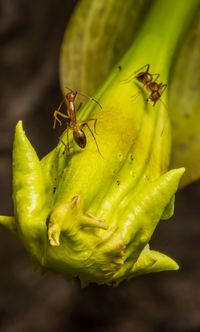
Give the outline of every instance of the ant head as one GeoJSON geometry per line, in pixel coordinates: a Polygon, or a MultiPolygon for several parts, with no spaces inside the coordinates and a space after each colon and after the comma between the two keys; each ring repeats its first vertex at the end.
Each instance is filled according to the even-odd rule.
{"type": "Polygon", "coordinates": [[[72,91],[68,93],[67,93],[66,97],[69,102],[74,102],[75,98],[76,98],[77,92],[72,91]]]}
{"type": "Polygon", "coordinates": [[[147,72],[141,72],[139,73],[135,76],[137,79],[138,80],[144,84],[146,84],[152,81],[152,75],[147,72]]]}

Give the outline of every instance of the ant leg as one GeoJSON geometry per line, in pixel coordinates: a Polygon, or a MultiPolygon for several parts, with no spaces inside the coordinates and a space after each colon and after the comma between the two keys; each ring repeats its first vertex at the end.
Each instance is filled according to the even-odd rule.
{"type": "Polygon", "coordinates": [[[169,116],[169,112],[167,112],[167,117],[164,124],[161,134],[161,136],[162,136],[165,128],[168,121],[169,116]]]}
{"type": "Polygon", "coordinates": [[[77,108],[76,113],[79,111],[83,103],[81,101],[79,105],[77,108]]]}
{"type": "Polygon", "coordinates": [[[58,112],[54,111],[54,121],[53,126],[54,130],[56,126],[56,121],[58,121],[61,127],[62,123],[61,121],[58,117],[57,119],[57,113],[58,112]]]}
{"type": "Polygon", "coordinates": [[[64,118],[70,118],[70,117],[62,113],[57,110],[55,111],[54,112],[54,122],[53,126],[54,130],[56,126],[56,121],[58,121],[61,127],[62,123],[61,120],[56,116],[59,115],[63,117],[64,118]]]}
{"type": "Polygon", "coordinates": [[[69,127],[67,126],[66,128],[59,138],[59,139],[65,147],[64,152],[64,154],[67,149],[69,153],[69,129],[68,131],[69,127]],[[67,134],[67,143],[66,145],[62,139],[65,134],[66,132],[67,134]]]}
{"type": "MultiPolygon", "coordinates": [[[[167,117],[164,124],[161,134],[161,136],[162,136],[167,123],[170,116],[170,114],[165,103],[164,103],[162,99],[160,99],[160,100],[166,109],[167,111],[167,117]]],[[[162,94],[165,90],[167,86],[167,84],[163,85],[164,87],[163,92],[162,90],[160,94],[162,95],[162,94]]]]}
{"type": "Polygon", "coordinates": [[[156,73],[157,74],[150,74],[153,76],[157,75],[155,79],[154,78],[154,82],[159,78],[160,74],[156,73]]]}
{"type": "Polygon", "coordinates": [[[100,151],[95,137],[92,131],[89,126],[85,121],[81,126],[82,127],[87,126],[87,127],[89,130],[94,140],[98,151],[102,158],[103,158],[103,157],[100,151]]]}
{"type": "Polygon", "coordinates": [[[160,94],[161,96],[167,87],[167,84],[162,84],[160,87],[160,94]]]}
{"type": "Polygon", "coordinates": [[[91,118],[86,120],[80,121],[77,122],[81,123],[85,123],[89,121],[94,121],[94,130],[95,134],[97,134],[96,131],[96,127],[97,119],[95,118],[91,118]]]}
{"type": "Polygon", "coordinates": [[[132,99],[131,100],[131,101],[135,101],[142,92],[142,88],[139,92],[132,96],[134,98],[132,99]]]}
{"type": "Polygon", "coordinates": [[[69,130],[67,129],[69,129],[68,125],[66,129],[67,133],[67,149],[69,153],[69,130]]]}
{"type": "Polygon", "coordinates": [[[61,142],[65,147],[64,153],[66,150],[67,146],[62,139],[62,138],[65,134],[67,130],[66,128],[63,133],[60,135],[59,139],[61,142]]]}
{"type": "Polygon", "coordinates": [[[61,108],[65,100],[66,100],[66,95],[62,100],[57,109],[58,112],[61,108]]]}
{"type": "Polygon", "coordinates": [[[66,97],[65,96],[59,105],[59,106],[54,112],[54,122],[53,127],[54,129],[56,125],[56,121],[58,121],[61,127],[62,123],[59,119],[58,120],[57,114],[61,115],[62,117],[66,118],[68,117],[64,114],[60,112],[60,110],[63,104],[66,99],[66,97]]]}
{"type": "Polygon", "coordinates": [[[130,99],[133,101],[137,99],[137,98],[147,86],[148,85],[144,85],[144,86],[140,88],[139,92],[132,96],[133,98],[134,99],[130,99]]]}
{"type": "Polygon", "coordinates": [[[161,98],[159,100],[164,106],[167,111],[168,111],[166,104],[165,104],[161,98]]]}

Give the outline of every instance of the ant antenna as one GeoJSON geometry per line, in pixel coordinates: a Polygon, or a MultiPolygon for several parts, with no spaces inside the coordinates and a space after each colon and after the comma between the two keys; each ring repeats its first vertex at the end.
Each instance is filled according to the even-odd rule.
{"type": "Polygon", "coordinates": [[[121,82],[123,83],[121,84],[128,83],[131,81],[133,81],[131,80],[135,78],[135,72],[133,73],[132,74],[128,76],[129,77],[125,79],[120,81],[121,82]]]}
{"type": "Polygon", "coordinates": [[[72,92],[74,92],[74,90],[70,89],[72,88],[66,87],[64,88],[67,89],[71,91],[72,92]]]}
{"type": "MultiPolygon", "coordinates": [[[[77,91],[76,92],[76,93],[93,101],[97,104],[98,104],[101,109],[102,109],[102,107],[100,103],[95,99],[94,98],[81,93],[77,91]]],[[[67,89],[71,91],[72,92],[74,91],[68,87],[64,87],[67,89]]]]}
{"type": "Polygon", "coordinates": [[[150,64],[147,64],[145,65],[137,70],[137,71],[134,72],[135,74],[140,71],[144,68],[146,67],[146,73],[148,73],[150,66],[150,64]]]}

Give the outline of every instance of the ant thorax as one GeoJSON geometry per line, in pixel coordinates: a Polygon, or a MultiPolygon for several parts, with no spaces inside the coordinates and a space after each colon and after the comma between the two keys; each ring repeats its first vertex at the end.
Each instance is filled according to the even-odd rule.
{"type": "Polygon", "coordinates": [[[155,91],[159,91],[160,85],[155,82],[149,82],[149,84],[147,86],[148,89],[153,92],[155,91]]]}

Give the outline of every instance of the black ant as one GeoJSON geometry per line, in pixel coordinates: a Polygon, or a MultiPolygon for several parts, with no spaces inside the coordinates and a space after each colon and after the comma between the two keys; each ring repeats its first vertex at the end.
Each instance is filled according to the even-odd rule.
{"type": "MultiPolygon", "coordinates": [[[[126,80],[124,81],[130,81],[134,78],[135,78],[143,84],[142,90],[145,89],[147,89],[151,91],[151,94],[147,100],[148,101],[153,101],[153,106],[154,106],[165,90],[167,86],[167,84],[159,83],[156,82],[160,75],[159,73],[153,74],[149,73],[149,71],[150,65],[148,64],[142,67],[133,74],[126,80]],[[140,71],[144,68],[146,68],[146,71],[140,71]],[[153,80],[153,76],[157,76],[154,78],[153,80]]],[[[140,90],[136,95],[135,95],[133,100],[135,100],[137,97],[141,92],[140,90]]]]}
{"type": "Polygon", "coordinates": [[[67,120],[67,124],[66,128],[59,138],[65,147],[64,153],[66,150],[66,148],[69,152],[69,135],[68,131],[69,129],[73,130],[73,136],[75,141],[80,148],[85,148],[86,144],[86,136],[82,128],[85,126],[88,128],[95,142],[97,149],[100,154],[101,155],[96,139],[92,131],[86,122],[90,121],[94,121],[94,130],[96,134],[96,125],[97,119],[93,118],[88,119],[83,121],[77,121],[76,116],[76,114],[81,107],[83,103],[80,103],[76,111],[75,102],[75,101],[77,94],[81,95],[92,100],[98,104],[101,108],[102,109],[101,105],[93,98],[82,94],[76,91],[76,92],[72,91],[71,89],[67,88],[71,91],[67,93],[62,101],[59,106],[57,110],[54,111],[54,121],[53,128],[55,128],[57,120],[61,126],[63,124],[62,123],[58,117],[56,116],[59,115],[67,120]],[[67,101],[67,114],[63,114],[60,110],[65,100],[67,101]],[[67,136],[67,144],[64,143],[62,139],[66,132],[67,136]],[[80,125],[78,124],[83,123],[80,125]]]}

